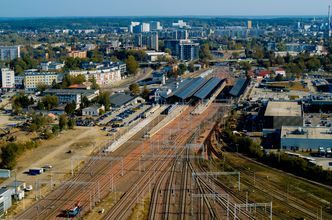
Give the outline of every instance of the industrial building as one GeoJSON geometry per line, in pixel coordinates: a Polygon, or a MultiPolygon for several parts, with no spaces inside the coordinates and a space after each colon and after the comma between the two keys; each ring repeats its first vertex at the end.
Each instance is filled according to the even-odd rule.
{"type": "Polygon", "coordinates": [[[306,149],[317,150],[321,147],[326,148],[332,148],[332,129],[324,127],[306,127],[286,126],[282,126],[280,139],[281,144],[281,148],[287,150],[299,150],[306,149]]]}
{"type": "Polygon", "coordinates": [[[9,189],[5,188],[1,188],[0,191],[0,217],[3,217],[8,209],[12,206],[12,191],[9,189]]]}
{"type": "Polygon", "coordinates": [[[295,126],[299,127],[303,126],[303,112],[302,105],[297,102],[284,102],[270,101],[267,105],[264,116],[264,127],[265,132],[270,130],[271,132],[275,132],[276,130],[280,130],[282,126],[295,126]]]}

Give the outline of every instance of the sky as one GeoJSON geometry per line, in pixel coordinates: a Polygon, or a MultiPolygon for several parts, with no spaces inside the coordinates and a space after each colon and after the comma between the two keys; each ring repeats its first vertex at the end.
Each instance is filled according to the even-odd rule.
{"type": "Polygon", "coordinates": [[[30,17],[87,16],[191,16],[199,15],[214,16],[273,16],[278,15],[282,16],[315,15],[327,15],[328,4],[332,4],[332,0],[0,0],[0,17],[30,17]]]}

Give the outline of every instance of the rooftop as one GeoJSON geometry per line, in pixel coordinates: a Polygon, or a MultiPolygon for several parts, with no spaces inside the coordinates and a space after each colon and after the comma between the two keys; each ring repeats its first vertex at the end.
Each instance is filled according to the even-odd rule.
{"type": "Polygon", "coordinates": [[[283,126],[281,132],[281,138],[292,138],[311,139],[327,139],[331,140],[331,147],[332,145],[332,130],[331,128],[321,127],[305,127],[287,126],[283,126]]]}
{"type": "Polygon", "coordinates": [[[222,80],[219,78],[214,77],[210,79],[209,79],[205,85],[194,94],[194,96],[201,99],[205,99],[217,86],[222,80]]]}
{"type": "Polygon", "coordinates": [[[269,101],[265,112],[265,116],[302,116],[302,106],[296,102],[281,102],[269,101]]]}
{"type": "Polygon", "coordinates": [[[117,93],[115,94],[111,96],[110,95],[110,99],[111,105],[116,106],[121,106],[127,104],[129,102],[130,102],[135,99],[135,97],[127,94],[121,93],[117,93]]]}

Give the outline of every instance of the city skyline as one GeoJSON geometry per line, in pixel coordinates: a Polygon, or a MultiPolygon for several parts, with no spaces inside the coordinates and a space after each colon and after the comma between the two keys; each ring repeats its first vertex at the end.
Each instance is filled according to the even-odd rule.
{"type": "Polygon", "coordinates": [[[270,1],[254,0],[250,1],[242,0],[231,1],[221,0],[207,0],[203,2],[196,0],[193,1],[185,0],[180,1],[172,0],[165,2],[158,0],[152,2],[144,0],[133,2],[129,0],[125,0],[118,2],[103,0],[89,1],[85,0],[79,1],[74,0],[69,2],[64,0],[60,0],[46,4],[41,0],[32,0],[28,2],[21,2],[17,0],[2,0],[0,4],[1,8],[8,9],[0,11],[0,17],[69,17],[73,16],[76,17],[85,16],[89,17],[104,16],[237,16],[312,16],[327,15],[327,6],[332,3],[331,1],[325,0],[321,1],[320,4],[315,4],[310,0],[294,0],[290,2],[285,0],[275,1],[270,1]]]}

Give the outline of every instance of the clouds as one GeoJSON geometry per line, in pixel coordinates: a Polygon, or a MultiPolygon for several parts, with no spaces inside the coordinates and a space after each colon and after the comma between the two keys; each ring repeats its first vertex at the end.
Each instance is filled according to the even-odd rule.
{"type": "Polygon", "coordinates": [[[327,0],[237,0],[147,0],[58,0],[0,0],[0,17],[23,17],[66,16],[165,16],[169,15],[173,16],[192,15],[207,15],[224,16],[231,15],[235,16],[256,15],[320,15],[327,14],[327,6],[331,2],[327,0]]]}

